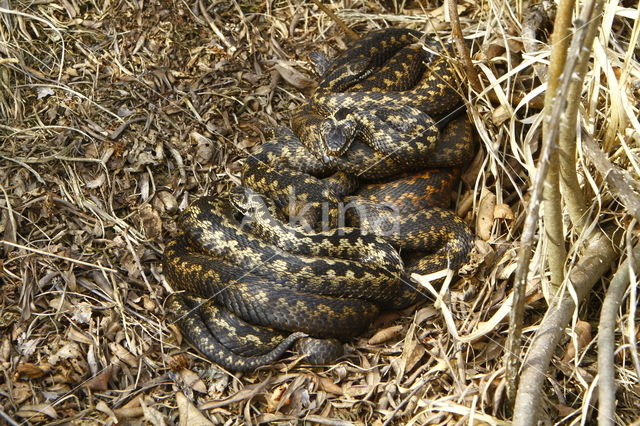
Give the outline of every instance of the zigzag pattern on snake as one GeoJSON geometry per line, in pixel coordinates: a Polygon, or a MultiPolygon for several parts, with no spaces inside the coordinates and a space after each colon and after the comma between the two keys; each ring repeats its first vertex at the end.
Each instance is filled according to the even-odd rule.
{"type": "Polygon", "coordinates": [[[232,194],[231,201],[205,197],[195,202],[182,214],[179,224],[184,233],[167,244],[164,256],[165,275],[174,288],[187,292],[170,297],[167,304],[184,334],[206,357],[232,370],[248,370],[275,361],[296,341],[311,363],[327,363],[340,354],[340,341],[363,333],[380,310],[401,307],[416,302],[418,294],[405,285],[413,271],[424,274],[448,267],[455,270],[466,261],[473,237],[465,223],[447,208],[452,181],[473,153],[471,127],[465,117],[446,117],[460,102],[453,70],[443,53],[448,49],[433,40],[418,42],[422,34],[413,30],[389,29],[368,33],[331,61],[315,56],[323,77],[314,96],[292,115],[292,131],[282,127],[275,138],[246,160],[242,178],[244,189],[232,194]]]}

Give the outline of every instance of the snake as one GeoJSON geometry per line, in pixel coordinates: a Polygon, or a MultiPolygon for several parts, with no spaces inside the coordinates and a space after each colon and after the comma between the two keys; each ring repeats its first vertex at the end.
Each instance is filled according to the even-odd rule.
{"type": "Polygon", "coordinates": [[[292,115],[291,126],[275,128],[275,137],[246,159],[242,172],[242,187],[228,198],[202,197],[189,206],[177,220],[181,233],[166,244],[163,259],[164,274],[173,288],[184,291],[168,298],[167,307],[186,338],[211,361],[233,370],[249,371],[278,359],[294,344],[310,363],[326,364],[342,354],[342,341],[363,334],[382,309],[398,309],[419,300],[419,293],[411,289],[411,273],[427,274],[445,268],[456,269],[466,262],[474,237],[464,221],[447,208],[452,183],[473,154],[471,126],[465,116],[451,114],[461,103],[453,69],[444,55],[436,53],[447,49],[433,39],[425,40],[419,31],[392,28],[368,33],[331,61],[322,55],[313,55],[321,79],[315,94],[292,115]]]}

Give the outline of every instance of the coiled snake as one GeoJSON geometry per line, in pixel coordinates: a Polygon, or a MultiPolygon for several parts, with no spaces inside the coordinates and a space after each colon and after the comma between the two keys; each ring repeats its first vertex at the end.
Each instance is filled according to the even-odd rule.
{"type": "Polygon", "coordinates": [[[451,114],[461,102],[453,68],[444,54],[448,49],[433,40],[418,42],[422,34],[414,30],[388,29],[367,34],[331,61],[317,54],[314,59],[322,77],[315,95],[292,115],[292,129],[279,128],[276,137],[247,159],[242,174],[243,187],[232,194],[230,201],[206,196],[196,201],[179,217],[180,235],[165,245],[164,273],[174,288],[186,291],[170,298],[167,305],[186,337],[208,358],[232,370],[250,370],[279,358],[296,341],[311,363],[328,363],[340,353],[340,341],[363,333],[381,309],[400,308],[419,299],[409,277],[412,272],[424,274],[447,268],[456,269],[466,261],[474,237],[464,222],[447,208],[452,181],[473,153],[471,129],[466,117],[451,114]]]}

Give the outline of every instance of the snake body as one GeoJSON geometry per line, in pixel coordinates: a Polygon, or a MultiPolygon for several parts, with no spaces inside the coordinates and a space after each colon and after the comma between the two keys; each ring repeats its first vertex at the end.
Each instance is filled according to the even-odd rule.
{"type": "Polygon", "coordinates": [[[315,95],[292,115],[292,129],[279,128],[275,138],[246,160],[242,175],[243,188],[227,200],[205,197],[196,201],[181,215],[179,226],[183,233],[165,246],[164,272],[173,287],[187,291],[170,297],[168,304],[185,336],[210,359],[233,370],[250,370],[276,360],[295,342],[311,363],[328,363],[341,353],[340,341],[361,334],[382,309],[400,308],[416,301],[419,294],[409,287],[411,272],[425,274],[445,268],[456,269],[466,261],[474,237],[464,222],[447,208],[451,183],[472,154],[471,127],[465,117],[446,117],[461,103],[451,65],[439,52],[443,47],[431,39],[418,44],[421,33],[412,30],[388,29],[367,34],[331,61],[316,58],[322,78],[315,95]]]}

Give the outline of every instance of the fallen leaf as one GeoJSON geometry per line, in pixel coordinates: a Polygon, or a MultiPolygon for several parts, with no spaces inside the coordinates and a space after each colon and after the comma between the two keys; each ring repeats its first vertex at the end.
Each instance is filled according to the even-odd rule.
{"type": "Polygon", "coordinates": [[[186,397],[181,391],[176,394],[176,403],[178,408],[179,418],[179,426],[208,426],[214,424],[206,418],[186,397]]]}
{"type": "Polygon", "coordinates": [[[24,377],[31,379],[37,379],[41,378],[50,372],[51,372],[52,368],[51,364],[47,363],[36,364],[32,363],[21,363],[16,366],[16,373],[17,379],[24,377]]]}
{"type": "Polygon", "coordinates": [[[101,400],[100,399],[96,405],[96,409],[100,411],[109,416],[109,421],[115,424],[119,423],[118,422],[117,416],[115,414],[108,406],[104,401],[101,400]]]}
{"type": "Polygon", "coordinates": [[[141,207],[140,212],[139,212],[145,234],[148,239],[154,239],[160,236],[162,229],[162,221],[159,215],[155,209],[149,204],[146,204],[141,207]]]}
{"type": "Polygon", "coordinates": [[[254,385],[247,386],[230,397],[220,400],[203,403],[199,408],[202,410],[208,410],[247,400],[252,398],[256,395],[261,393],[271,382],[271,376],[261,382],[254,385]]]}
{"type": "Polygon", "coordinates": [[[149,405],[141,398],[140,402],[145,420],[155,426],[165,426],[166,422],[165,417],[156,409],[149,405]]]}
{"type": "Polygon", "coordinates": [[[505,107],[501,105],[494,109],[491,116],[493,124],[497,126],[501,125],[503,123],[510,118],[513,114],[512,110],[505,107]]]}
{"type": "Polygon", "coordinates": [[[591,341],[592,337],[592,328],[590,323],[584,321],[578,320],[575,326],[576,339],[572,338],[566,348],[564,357],[563,357],[562,361],[567,362],[571,361],[576,355],[576,353],[583,349],[591,341]],[[578,347],[577,352],[575,347],[574,342],[577,342],[578,347]]]}
{"type": "Polygon", "coordinates": [[[201,164],[206,164],[210,163],[214,155],[216,150],[216,146],[212,140],[204,136],[199,133],[194,131],[195,132],[191,132],[190,136],[197,144],[196,157],[196,161],[201,164]]]}
{"type": "Polygon", "coordinates": [[[396,325],[378,331],[368,340],[368,344],[375,345],[383,343],[396,337],[401,334],[404,327],[401,325],[396,325]]]}
{"type": "Polygon", "coordinates": [[[109,344],[109,347],[115,356],[119,359],[124,362],[131,367],[138,367],[138,359],[126,349],[118,343],[113,342],[109,344]]]}
{"type": "Polygon", "coordinates": [[[306,76],[300,72],[296,70],[290,65],[284,61],[280,61],[275,65],[275,69],[286,82],[299,89],[304,89],[312,87],[316,84],[314,80],[310,79],[306,76]]]}
{"type": "Polygon", "coordinates": [[[343,391],[342,387],[337,384],[331,379],[327,377],[319,377],[319,382],[320,386],[325,392],[340,396],[343,395],[343,391]]]}
{"type": "Polygon", "coordinates": [[[48,361],[51,365],[55,365],[61,360],[71,359],[76,358],[82,358],[83,354],[78,344],[74,342],[65,342],[56,352],[52,354],[48,357],[48,361]]]}
{"type": "MultiPolygon", "coordinates": [[[[44,403],[42,404],[25,405],[21,406],[19,410],[15,412],[15,415],[21,417],[26,418],[30,418],[36,416],[39,414],[43,414],[51,418],[57,418],[57,413],[52,405],[44,403]]],[[[30,419],[32,423],[35,420],[30,419]]]]}
{"type": "Polygon", "coordinates": [[[508,204],[496,204],[494,208],[494,218],[509,220],[514,220],[515,218],[514,214],[511,208],[508,204]]]}
{"type": "Polygon", "coordinates": [[[482,240],[487,241],[491,238],[491,234],[494,218],[494,208],[496,204],[496,196],[492,193],[485,190],[479,204],[476,221],[476,233],[482,240]]]}
{"type": "Polygon", "coordinates": [[[112,374],[113,369],[113,365],[111,364],[94,376],[85,382],[85,386],[89,389],[95,391],[105,391],[109,389],[108,384],[112,374]]]}
{"type": "Polygon", "coordinates": [[[196,373],[186,368],[182,368],[179,372],[180,377],[186,386],[190,387],[194,390],[201,393],[206,393],[207,389],[204,383],[196,373]]]}

